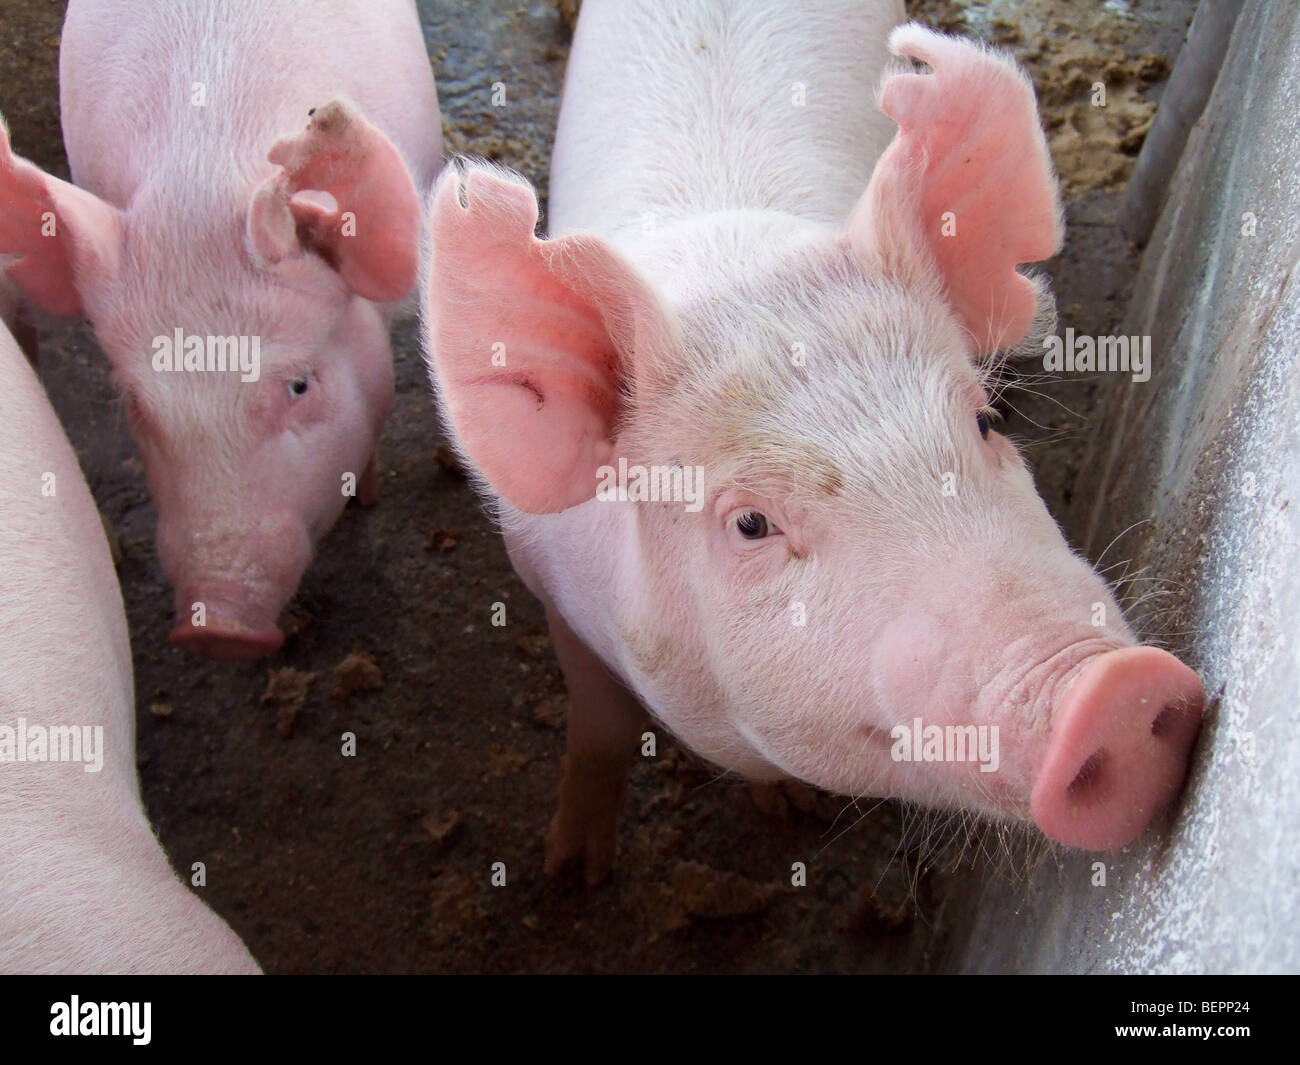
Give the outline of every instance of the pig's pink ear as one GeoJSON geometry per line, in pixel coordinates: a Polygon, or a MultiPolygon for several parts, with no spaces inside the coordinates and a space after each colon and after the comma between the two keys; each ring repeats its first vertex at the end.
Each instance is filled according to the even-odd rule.
{"type": "Polygon", "coordinates": [[[120,211],[91,194],[47,174],[29,162],[12,154],[6,129],[0,121],[0,263],[5,275],[31,303],[54,315],[78,315],[83,310],[78,284],[109,279],[117,275],[122,245],[122,223],[120,211]]]}
{"type": "Polygon", "coordinates": [[[1049,152],[1040,127],[1032,84],[1012,62],[975,45],[909,23],[893,31],[889,46],[896,53],[928,63],[933,73],[901,73],[888,78],[881,89],[880,108],[900,125],[897,136],[880,159],[849,224],[849,240],[860,259],[876,269],[905,277],[937,270],[950,305],[972,337],[978,355],[1016,343],[1031,329],[1038,308],[1038,287],[1017,271],[1017,265],[1048,259],[1060,249],[1063,233],[1060,204],[1049,152]]]}
{"type": "Polygon", "coordinates": [[[388,138],[345,101],[337,99],[313,110],[305,132],[279,140],[268,153],[268,160],[282,168],[255,191],[247,220],[248,241],[257,259],[270,265],[312,250],[334,267],[353,292],[379,303],[400,300],[409,294],[417,279],[420,238],[420,204],[414,182],[399,151],[388,138]]]}
{"type": "Polygon", "coordinates": [[[495,492],[514,506],[532,514],[558,512],[594,496],[600,466],[612,463],[615,439],[626,396],[635,388],[636,366],[647,367],[676,343],[676,326],[658,298],[636,271],[597,236],[581,234],[540,241],[534,234],[539,212],[534,192],[523,179],[472,163],[462,170],[449,166],[436,186],[429,217],[432,251],[425,312],[426,352],[444,404],[464,449],[495,492]]]}

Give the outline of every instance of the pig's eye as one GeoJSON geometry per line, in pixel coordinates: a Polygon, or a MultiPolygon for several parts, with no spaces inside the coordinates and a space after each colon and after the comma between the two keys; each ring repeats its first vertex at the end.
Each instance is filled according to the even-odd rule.
{"type": "Polygon", "coordinates": [[[291,400],[302,396],[307,393],[309,386],[309,376],[304,374],[291,380],[287,383],[287,390],[291,400]]]}
{"type": "Polygon", "coordinates": [[[768,536],[771,530],[768,520],[760,511],[748,511],[741,514],[736,521],[736,528],[746,540],[758,540],[768,536]]]}
{"type": "Polygon", "coordinates": [[[1001,420],[995,411],[985,409],[977,412],[977,426],[983,439],[987,439],[994,420],[1001,420]]]}

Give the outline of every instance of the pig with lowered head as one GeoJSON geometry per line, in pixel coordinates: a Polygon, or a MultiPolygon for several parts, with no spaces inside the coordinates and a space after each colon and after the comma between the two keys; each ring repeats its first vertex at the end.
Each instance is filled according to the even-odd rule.
{"type": "Polygon", "coordinates": [[[388,330],[393,310],[415,287],[421,231],[420,194],[431,186],[440,162],[441,134],[434,81],[412,0],[346,4],[296,0],[189,0],[182,4],[71,0],[62,37],[60,71],[63,130],[74,186],[58,180],[14,155],[0,130],[0,256],[17,255],[6,273],[30,302],[56,314],[85,314],[114,369],[157,508],[159,557],[176,594],[173,642],[214,658],[241,659],[269,654],[284,641],[276,617],[296,589],[317,542],[333,525],[351,494],[373,503],[378,489],[375,445],[392,400],[393,376],[388,330]]]}
{"type": "Polygon", "coordinates": [[[535,238],[537,199],[522,179],[473,163],[444,174],[433,196],[425,345],[443,413],[486,494],[497,505],[512,561],[543,603],[571,695],[566,762],[546,857],[549,871],[581,859],[592,882],[610,869],[627,764],[640,732],[638,701],[702,756],[753,779],[798,779],[848,796],[889,796],[1037,825],[1053,840],[1103,850],[1132,841],[1179,791],[1205,695],[1196,673],[1163,650],[1139,645],[1104,581],[1067,546],[1014,446],[990,426],[987,357],[1032,333],[1045,296],[1016,266],[1049,258],[1062,242],[1061,206],[1030,83],[1007,58],[901,20],[897,3],[586,2],[573,45],[552,169],[550,239],[535,238]],[[908,755],[902,739],[919,729],[998,731],[997,761],[908,755]],[[608,490],[610,470],[702,472],[704,491],[689,503],[608,490]],[[931,69],[893,71],[870,108],[888,48],[931,69]]]}

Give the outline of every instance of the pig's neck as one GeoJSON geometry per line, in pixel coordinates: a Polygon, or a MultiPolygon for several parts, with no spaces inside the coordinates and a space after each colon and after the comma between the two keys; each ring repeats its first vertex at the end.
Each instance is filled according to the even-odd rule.
{"type": "Polygon", "coordinates": [[[833,242],[840,232],[838,227],[789,213],[766,209],[738,209],[695,214],[647,232],[635,227],[626,227],[610,235],[610,242],[633,263],[688,331],[697,326],[708,330],[707,322],[696,322],[696,308],[714,298],[725,298],[725,294],[750,288],[754,278],[768,274],[800,247],[833,242]]]}
{"type": "Polygon", "coordinates": [[[701,661],[677,664],[677,684],[646,669],[640,648],[655,631],[643,621],[666,616],[660,568],[651,562],[654,546],[643,542],[644,527],[638,519],[639,502],[604,502],[594,498],[557,514],[525,514],[502,501],[499,514],[511,561],[522,580],[537,597],[555,607],[578,636],[644,704],[664,720],[707,709],[714,699],[708,675],[698,669],[701,661]],[[689,705],[679,707],[674,703],[681,690],[680,674],[688,669],[696,673],[689,705]]]}
{"type": "MultiPolygon", "coordinates": [[[[502,525],[515,569],[534,593],[555,606],[573,629],[646,704],[668,720],[705,712],[716,694],[701,657],[690,663],[677,663],[669,676],[646,668],[645,644],[653,627],[646,620],[666,617],[682,605],[681,580],[691,567],[665,566],[659,535],[640,520],[646,503],[591,500],[557,514],[531,515],[502,504],[502,525]],[[690,698],[679,705],[684,691],[690,698]]],[[[826,225],[774,211],[739,210],[697,215],[646,234],[626,230],[618,248],[652,281],[690,340],[677,355],[699,370],[710,353],[724,359],[731,349],[708,338],[725,335],[716,322],[716,308],[744,292],[747,299],[764,300],[762,278],[783,278],[793,249],[832,242],[838,231],[826,225]]],[[[621,442],[618,451],[630,465],[655,461],[639,451],[624,451],[621,442]]],[[[671,377],[677,368],[660,364],[658,371],[671,377]]]]}

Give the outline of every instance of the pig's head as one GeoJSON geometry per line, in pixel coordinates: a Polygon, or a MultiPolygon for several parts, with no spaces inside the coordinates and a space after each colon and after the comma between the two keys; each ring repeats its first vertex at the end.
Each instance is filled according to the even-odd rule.
{"type": "Polygon", "coordinates": [[[464,450],[509,522],[579,506],[635,508],[621,559],[627,606],[618,621],[629,677],[655,713],[703,755],[751,777],[791,776],[847,795],[885,795],[1034,822],[1052,839],[1099,850],[1130,842],[1179,791],[1204,696],[1196,674],[1163,650],[1139,646],[1104,581],[1066,545],[1013,444],[991,428],[986,357],[1032,333],[1041,303],[1039,287],[1015,267],[1052,256],[1061,242],[1060,207],[1030,85],[1008,61],[958,41],[906,26],[891,38],[894,50],[925,60],[934,72],[897,74],[884,85],[881,104],[901,128],[840,233],[762,212],[703,218],[662,230],[634,254],[657,267],[658,288],[596,235],[535,239],[536,201],[526,185],[481,167],[443,176],[431,209],[433,260],[426,329],[442,403],[464,450]],[[600,469],[621,459],[642,468],[703,467],[703,507],[594,500],[600,469]],[[491,363],[496,341],[508,365],[491,363]]]}
{"type": "Polygon", "coordinates": [[[277,142],[268,157],[279,169],[249,195],[247,183],[232,193],[173,188],[166,180],[143,187],[124,210],[42,173],[0,145],[0,185],[14,205],[0,222],[0,248],[22,255],[8,273],[33,301],[54,313],[87,315],[114,369],[158,512],[158,547],[164,570],[175,590],[177,622],[171,641],[213,658],[250,659],[275,651],[284,640],[276,618],[296,589],[317,541],[333,525],[351,494],[373,503],[377,490],[374,448],[392,398],[393,376],[384,303],[405,298],[417,277],[420,205],[409,171],[394,146],[349,105],[336,101],[314,111],[306,132],[277,142]],[[228,206],[213,219],[213,202],[228,206]]]}

